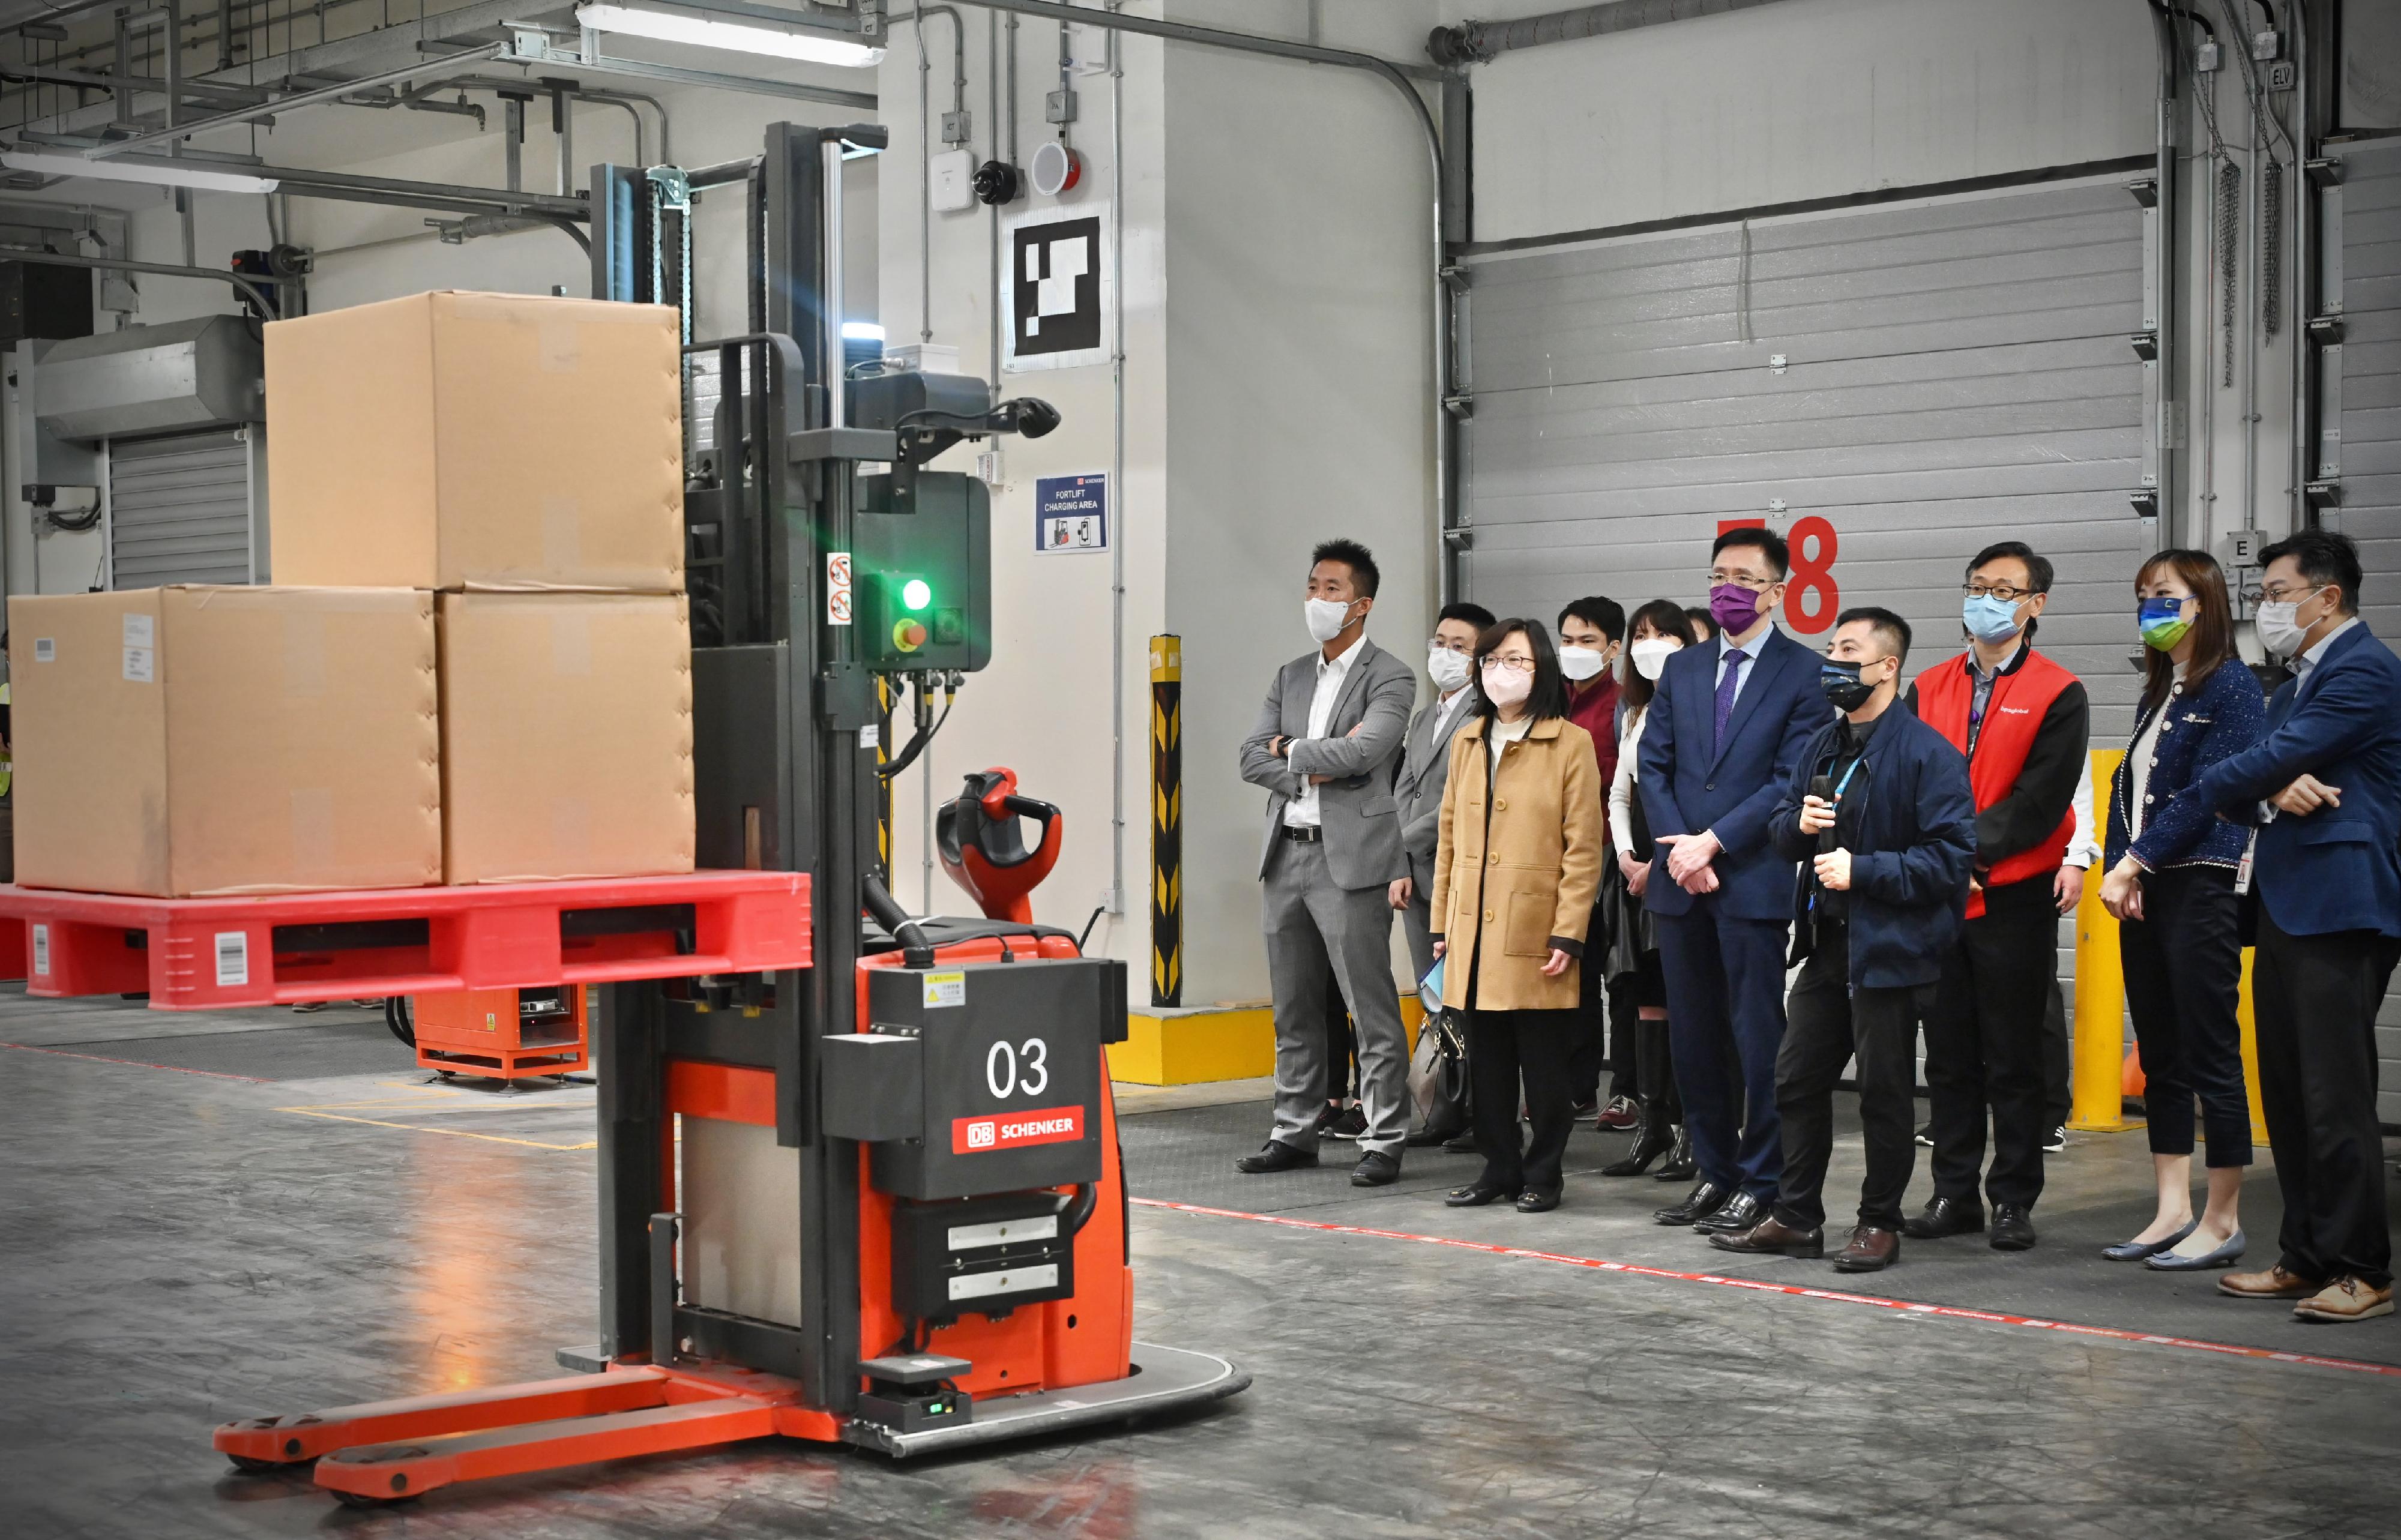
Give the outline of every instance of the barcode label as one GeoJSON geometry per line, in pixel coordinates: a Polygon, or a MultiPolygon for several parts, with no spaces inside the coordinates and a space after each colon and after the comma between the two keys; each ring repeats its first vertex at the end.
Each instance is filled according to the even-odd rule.
{"type": "Polygon", "coordinates": [[[50,973],[50,940],[48,925],[42,923],[36,923],[32,926],[33,971],[37,975],[48,976],[50,973]]]}
{"type": "Polygon", "coordinates": [[[248,985],[247,948],[247,935],[245,932],[216,933],[215,939],[216,985],[220,988],[242,987],[248,985]]]}

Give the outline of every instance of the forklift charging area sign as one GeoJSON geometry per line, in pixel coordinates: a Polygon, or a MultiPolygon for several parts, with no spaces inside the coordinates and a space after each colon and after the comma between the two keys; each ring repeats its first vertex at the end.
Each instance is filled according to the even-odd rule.
{"type": "Polygon", "coordinates": [[[1040,478],[1036,481],[1035,517],[1035,546],[1037,553],[1093,552],[1109,549],[1109,517],[1107,478],[1103,473],[1040,478]]]}
{"type": "Polygon", "coordinates": [[[954,1120],[953,1153],[958,1154],[1079,1140],[1083,1136],[1083,1108],[1075,1106],[1025,1112],[998,1114],[954,1120]]]}

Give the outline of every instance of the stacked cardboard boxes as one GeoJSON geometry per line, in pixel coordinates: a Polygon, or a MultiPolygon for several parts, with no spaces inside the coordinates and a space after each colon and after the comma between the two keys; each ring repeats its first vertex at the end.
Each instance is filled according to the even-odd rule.
{"type": "Polygon", "coordinates": [[[177,589],[15,601],[20,881],[39,885],[167,895],[681,873],[693,867],[691,674],[683,581],[679,336],[672,309],[562,299],[439,292],[271,324],[266,331],[268,469],[279,586],[247,590],[177,589]]]}

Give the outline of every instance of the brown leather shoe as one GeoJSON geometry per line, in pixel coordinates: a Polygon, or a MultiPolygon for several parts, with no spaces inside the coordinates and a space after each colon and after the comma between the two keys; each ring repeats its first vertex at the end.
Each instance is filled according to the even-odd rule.
{"type": "Polygon", "coordinates": [[[2346,1274],[2296,1305],[2293,1314],[2298,1320],[2330,1323],[2341,1323],[2394,1315],[2394,1292],[2391,1286],[2378,1287],[2346,1274]]]}
{"type": "Polygon", "coordinates": [[[1834,1270],[1841,1273],[1861,1273],[1880,1271],[1899,1261],[1900,1233],[1897,1231],[1861,1224],[1851,1232],[1846,1244],[1835,1258],[1834,1270]]]}
{"type": "Polygon", "coordinates": [[[1801,1230],[1788,1225],[1771,1215],[1745,1231],[1709,1233],[1708,1239],[1713,1248],[1742,1254],[1779,1254],[1813,1260],[1823,1255],[1822,1229],[1801,1230]]]}
{"type": "Polygon", "coordinates": [[[2325,1287],[2321,1282],[2306,1278],[2286,1269],[2280,1262],[2264,1271],[2227,1274],[2218,1280],[2217,1288],[2220,1294],[2247,1299],[2302,1299],[2316,1293],[2325,1287]]]}

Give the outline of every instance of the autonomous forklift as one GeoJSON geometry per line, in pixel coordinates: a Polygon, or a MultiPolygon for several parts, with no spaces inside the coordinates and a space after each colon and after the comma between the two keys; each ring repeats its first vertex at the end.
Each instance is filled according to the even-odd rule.
{"type": "MultiPolygon", "coordinates": [[[[230,1423],[214,1443],[245,1471],[316,1463],[315,1480],[354,1505],[405,1500],[454,1482],[779,1435],[910,1456],[1151,1415],[1238,1394],[1250,1377],[1219,1356],[1133,1342],[1128,1207],[1104,1047],[1124,1034],[1128,971],[1001,897],[1008,919],[912,920],[893,901],[877,865],[880,787],[914,752],[887,743],[888,702],[913,690],[917,749],[934,728],[929,702],[991,661],[990,510],[984,483],[926,464],[961,439],[1050,430],[1058,414],[1033,398],[996,402],[982,380],[846,361],[840,310],[844,165],[884,145],[883,129],[773,126],[760,157],[706,170],[595,168],[591,227],[595,296],[677,306],[684,317],[688,374],[715,377],[715,406],[687,410],[687,497],[699,865],[807,875],[805,966],[611,983],[597,989],[600,1341],[557,1354],[569,1375],[552,1381],[230,1423]],[[720,188],[747,198],[748,328],[721,341],[691,340],[693,199],[720,188]]],[[[1056,857],[1055,809],[1030,851],[998,825],[1027,811],[1010,782],[988,782],[990,829],[970,811],[967,837],[985,868],[1056,857]]]]}

